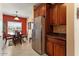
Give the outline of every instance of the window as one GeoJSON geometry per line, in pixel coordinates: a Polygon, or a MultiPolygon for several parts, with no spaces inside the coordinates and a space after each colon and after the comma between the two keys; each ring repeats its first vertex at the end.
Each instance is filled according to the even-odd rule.
{"type": "Polygon", "coordinates": [[[13,21],[15,22],[11,21],[8,21],[8,29],[7,27],[8,31],[8,34],[14,34],[15,32],[15,30],[17,30],[21,32],[22,30],[22,23],[21,22],[17,22],[13,21]]]}

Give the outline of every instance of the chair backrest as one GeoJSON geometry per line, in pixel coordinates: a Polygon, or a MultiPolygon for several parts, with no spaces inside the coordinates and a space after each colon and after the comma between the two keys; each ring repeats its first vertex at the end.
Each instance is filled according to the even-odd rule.
{"type": "Polygon", "coordinates": [[[15,34],[16,37],[20,37],[20,32],[17,31],[15,34]]]}
{"type": "Polygon", "coordinates": [[[6,39],[7,39],[7,35],[4,31],[3,36],[3,40],[6,39]]]}

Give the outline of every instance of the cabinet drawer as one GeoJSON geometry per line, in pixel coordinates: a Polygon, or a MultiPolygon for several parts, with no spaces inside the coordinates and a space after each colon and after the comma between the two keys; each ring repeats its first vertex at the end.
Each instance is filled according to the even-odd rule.
{"type": "Polygon", "coordinates": [[[60,39],[52,39],[53,42],[60,45],[65,45],[65,41],[60,39]]]}
{"type": "Polygon", "coordinates": [[[48,40],[53,41],[51,42],[56,43],[61,45],[65,45],[66,43],[65,42],[67,41],[60,39],[56,38],[58,39],[54,38],[48,38],[48,40]]]}

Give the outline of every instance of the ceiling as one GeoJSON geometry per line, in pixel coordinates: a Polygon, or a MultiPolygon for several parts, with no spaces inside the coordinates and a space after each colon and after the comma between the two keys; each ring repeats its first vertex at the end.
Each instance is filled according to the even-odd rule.
{"type": "Polygon", "coordinates": [[[12,15],[16,15],[16,11],[18,11],[17,15],[20,17],[24,17],[29,18],[27,17],[32,17],[32,14],[33,6],[36,4],[32,3],[3,3],[2,6],[2,12],[5,14],[12,15]]]}

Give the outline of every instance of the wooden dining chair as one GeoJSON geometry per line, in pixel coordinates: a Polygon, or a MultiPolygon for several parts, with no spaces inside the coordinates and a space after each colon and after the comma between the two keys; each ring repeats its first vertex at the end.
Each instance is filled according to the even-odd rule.
{"type": "Polygon", "coordinates": [[[21,45],[22,43],[22,37],[20,33],[18,32],[17,31],[16,35],[13,36],[13,42],[16,47],[17,42],[18,40],[21,45]]]}
{"type": "Polygon", "coordinates": [[[7,36],[5,32],[3,34],[3,40],[5,41],[5,45],[6,45],[8,38],[7,40],[7,36]]]}
{"type": "Polygon", "coordinates": [[[5,42],[5,46],[7,42],[7,40],[14,39],[12,37],[5,33],[3,33],[3,39],[5,42]]]}

